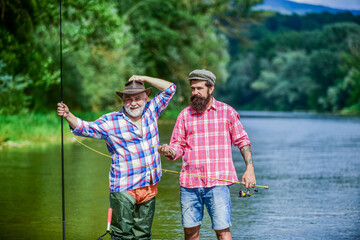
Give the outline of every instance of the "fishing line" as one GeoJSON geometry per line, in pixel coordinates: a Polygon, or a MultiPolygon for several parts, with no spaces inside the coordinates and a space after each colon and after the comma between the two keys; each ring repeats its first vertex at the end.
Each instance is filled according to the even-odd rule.
{"type": "MultiPolygon", "coordinates": [[[[63,130],[63,117],[61,117],[61,159],[62,179],[62,220],[63,236],[63,240],[65,240],[65,196],[64,177],[64,149],[63,130]]],[[[62,60],[62,15],[61,0],[59,0],[60,10],[60,96],[61,104],[63,101],[63,89],[62,60]]]]}
{"type": "MultiPolygon", "coordinates": [[[[170,170],[157,167],[158,168],[153,167],[149,165],[143,165],[134,163],[136,164],[133,165],[137,165],[140,167],[150,167],[148,168],[156,169],[162,171],[179,175],[181,175],[181,174],[190,176],[216,180],[234,183],[237,183],[245,186],[245,183],[243,182],[235,181],[224,179],[210,177],[199,175],[187,173],[182,173],[178,171],[170,170]]],[[[110,158],[112,157],[108,155],[96,150],[85,144],[80,141],[74,137],[73,139],[85,147],[97,153],[106,157],[110,158]]],[[[270,188],[268,186],[256,185],[254,186],[257,187],[266,189],[270,188]]]]}

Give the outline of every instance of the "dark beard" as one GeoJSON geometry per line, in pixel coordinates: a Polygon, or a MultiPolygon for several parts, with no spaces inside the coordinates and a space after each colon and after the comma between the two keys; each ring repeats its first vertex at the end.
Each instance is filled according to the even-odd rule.
{"type": "Polygon", "coordinates": [[[195,110],[197,112],[201,112],[205,111],[208,103],[210,102],[211,96],[208,91],[208,94],[207,98],[201,97],[197,95],[195,95],[191,96],[191,108],[195,110]]]}

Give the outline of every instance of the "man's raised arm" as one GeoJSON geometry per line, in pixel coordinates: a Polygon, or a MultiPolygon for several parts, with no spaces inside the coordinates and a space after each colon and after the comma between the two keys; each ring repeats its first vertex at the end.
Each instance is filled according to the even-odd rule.
{"type": "Polygon", "coordinates": [[[129,80],[129,81],[134,80],[140,81],[142,82],[146,82],[155,87],[161,91],[163,91],[170,87],[173,83],[159,78],[156,78],[147,76],[137,75],[133,75],[129,80]]]}

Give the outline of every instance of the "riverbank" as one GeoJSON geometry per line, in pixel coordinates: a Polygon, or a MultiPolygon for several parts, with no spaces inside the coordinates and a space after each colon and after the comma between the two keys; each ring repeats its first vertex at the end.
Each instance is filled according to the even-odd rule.
{"type": "MultiPolygon", "coordinates": [[[[61,118],[57,116],[55,112],[53,113],[34,113],[28,114],[8,115],[6,116],[0,115],[0,149],[5,148],[13,147],[36,146],[59,143],[61,138],[61,118]]],[[[88,112],[86,113],[73,113],[86,121],[93,121],[107,112],[88,112]]],[[[160,121],[175,121],[179,111],[177,110],[168,110],[162,114],[160,121]]],[[[73,142],[73,136],[69,131],[68,123],[64,120],[64,142],[66,143],[73,142]]]]}
{"type": "Polygon", "coordinates": [[[24,114],[12,115],[0,116],[0,148],[7,147],[20,147],[35,144],[55,142],[61,134],[60,127],[60,119],[54,114],[24,114]]]}
{"type": "MultiPolygon", "coordinates": [[[[0,149],[12,147],[37,146],[60,143],[61,135],[61,118],[54,113],[41,113],[23,114],[3,116],[0,115],[0,149]]],[[[326,117],[334,118],[335,116],[343,118],[344,117],[354,117],[354,115],[342,114],[324,114],[304,112],[290,112],[256,111],[244,111],[240,110],[239,112],[241,117],[274,118],[311,118],[315,117],[328,118],[326,117]]],[[[174,123],[178,115],[182,109],[167,109],[161,116],[159,122],[162,123],[174,123]]],[[[74,112],[75,115],[87,121],[92,121],[98,118],[108,112],[74,112]]],[[[64,121],[64,143],[69,143],[73,142],[73,135],[70,133],[68,125],[66,121],[64,121]]]]}

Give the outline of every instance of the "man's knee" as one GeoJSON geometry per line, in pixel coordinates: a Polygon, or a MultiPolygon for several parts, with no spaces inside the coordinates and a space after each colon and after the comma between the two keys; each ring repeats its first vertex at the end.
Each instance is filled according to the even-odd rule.
{"type": "Polygon", "coordinates": [[[199,233],[201,225],[200,227],[200,225],[195,227],[189,228],[184,228],[185,238],[185,240],[194,240],[199,239],[199,233]]]}
{"type": "Polygon", "coordinates": [[[215,230],[217,237],[220,240],[230,240],[232,239],[231,235],[230,228],[225,228],[227,229],[219,230],[215,230]]]}

